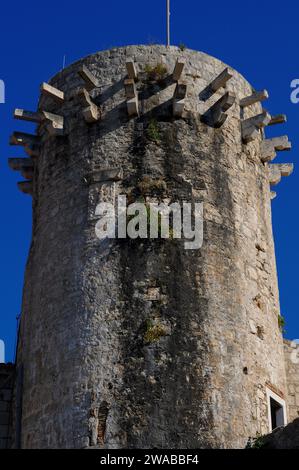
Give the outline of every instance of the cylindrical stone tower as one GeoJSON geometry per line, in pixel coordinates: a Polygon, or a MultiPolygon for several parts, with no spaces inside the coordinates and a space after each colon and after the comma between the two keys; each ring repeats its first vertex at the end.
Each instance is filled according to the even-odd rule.
{"type": "Polygon", "coordinates": [[[30,158],[10,160],[11,168],[20,169],[28,181],[19,183],[20,189],[33,195],[33,236],[26,273],[17,358],[15,444],[25,448],[221,448],[244,447],[249,437],[268,431],[267,388],[283,397],[286,392],[282,337],[278,322],[279,302],[272,232],[269,183],[275,174],[287,174],[279,165],[268,166],[276,151],[290,144],[284,139],[266,140],[263,127],[274,122],[260,104],[267,92],[257,93],[241,75],[218,60],[200,52],[160,46],[130,46],[97,53],[67,67],[41,88],[41,99],[36,113],[16,109],[16,117],[38,122],[36,137],[14,132],[11,143],[23,145],[30,158]],[[201,249],[186,250],[181,239],[98,239],[95,232],[97,205],[101,202],[115,202],[118,195],[126,195],[128,201],[203,202],[204,240],[201,249]]]}

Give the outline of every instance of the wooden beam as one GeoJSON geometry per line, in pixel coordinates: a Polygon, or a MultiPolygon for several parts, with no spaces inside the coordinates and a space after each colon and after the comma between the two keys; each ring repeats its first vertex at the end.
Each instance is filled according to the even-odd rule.
{"type": "Polygon", "coordinates": [[[274,160],[276,156],[276,152],[279,151],[287,151],[291,150],[292,146],[291,142],[288,140],[288,136],[280,136],[282,137],[278,137],[270,139],[266,139],[262,141],[260,145],[261,155],[261,160],[264,162],[268,162],[274,160]]]}
{"type": "Polygon", "coordinates": [[[287,163],[283,164],[270,164],[268,165],[269,175],[269,181],[270,185],[276,185],[280,182],[282,177],[286,177],[290,176],[293,172],[294,166],[292,163],[287,163]]]}
{"type": "Polygon", "coordinates": [[[83,116],[86,122],[91,123],[95,122],[101,119],[101,113],[100,109],[96,104],[92,102],[90,95],[86,89],[82,89],[78,92],[78,96],[81,103],[84,107],[83,112],[82,110],[83,116]]]}
{"type": "Polygon", "coordinates": [[[137,96],[133,98],[128,100],[127,101],[127,110],[130,117],[139,116],[139,109],[138,102],[138,98],[137,96]]]}
{"type": "Polygon", "coordinates": [[[181,117],[183,113],[185,105],[185,99],[187,92],[187,84],[184,82],[178,82],[175,89],[174,93],[173,102],[173,115],[176,117],[181,117]]]}
{"type": "Polygon", "coordinates": [[[83,109],[82,114],[83,112],[83,116],[86,122],[91,123],[98,121],[101,117],[101,114],[99,108],[94,104],[91,105],[83,109]]]}
{"type": "Polygon", "coordinates": [[[28,146],[39,142],[39,138],[35,135],[30,134],[22,132],[20,132],[14,131],[10,138],[10,145],[24,146],[28,146]]]}
{"type": "Polygon", "coordinates": [[[269,172],[268,177],[270,185],[277,185],[281,180],[282,175],[279,169],[276,165],[272,164],[269,164],[268,170],[269,172]]]}
{"type": "Polygon", "coordinates": [[[210,89],[215,92],[217,92],[220,88],[225,87],[227,82],[233,77],[232,72],[228,69],[230,68],[226,68],[226,69],[212,81],[210,85],[210,89]]]}
{"type": "Polygon", "coordinates": [[[175,65],[173,73],[173,79],[174,81],[178,81],[180,79],[184,69],[186,62],[187,61],[183,58],[178,58],[175,65]]]}
{"type": "Polygon", "coordinates": [[[274,146],[267,138],[260,143],[261,161],[264,162],[268,162],[274,160],[276,157],[276,152],[274,146]]]}
{"type": "Polygon", "coordinates": [[[59,103],[63,103],[64,101],[64,93],[60,90],[44,82],[41,86],[41,93],[52,98],[54,100],[59,103]]]}
{"type": "Polygon", "coordinates": [[[9,166],[11,170],[17,171],[21,171],[24,169],[34,168],[34,162],[32,159],[26,158],[9,158],[8,161],[9,166]]]}
{"type": "Polygon", "coordinates": [[[129,78],[135,80],[136,82],[138,78],[137,71],[135,64],[133,59],[127,59],[126,61],[126,65],[128,76],[129,78]]]}
{"type": "Polygon", "coordinates": [[[181,99],[185,99],[187,92],[187,86],[186,82],[178,82],[175,89],[174,94],[174,98],[181,100],[181,99]]]}
{"type": "Polygon", "coordinates": [[[20,181],[22,182],[18,182],[17,185],[19,189],[22,193],[32,195],[33,193],[33,181],[20,181]]]}
{"type": "Polygon", "coordinates": [[[236,97],[234,94],[227,92],[224,96],[217,101],[209,110],[207,110],[205,114],[201,116],[201,121],[208,125],[215,128],[219,128],[223,125],[227,118],[227,114],[225,114],[233,105],[235,103],[236,97]]]}
{"type": "Polygon", "coordinates": [[[269,94],[268,94],[267,90],[261,90],[263,91],[256,92],[251,95],[244,98],[240,100],[240,106],[243,108],[250,106],[258,102],[261,102],[269,98],[269,94]]]}
{"type": "Polygon", "coordinates": [[[39,112],[34,112],[28,111],[21,109],[15,109],[14,114],[14,118],[18,120],[28,121],[31,122],[40,123],[42,119],[42,118],[39,112]]]}
{"type": "Polygon", "coordinates": [[[291,150],[292,146],[291,142],[288,140],[288,136],[285,135],[285,136],[276,137],[271,139],[267,139],[273,144],[275,150],[278,151],[287,151],[291,150]]]}
{"type": "Polygon", "coordinates": [[[93,90],[95,88],[99,87],[99,82],[97,78],[93,75],[85,65],[83,65],[79,68],[78,73],[85,83],[85,88],[89,91],[93,90]]]}
{"type": "Polygon", "coordinates": [[[41,111],[44,120],[48,122],[47,129],[50,135],[57,136],[62,136],[64,133],[64,117],[59,115],[54,114],[46,111],[41,111]]]}
{"type": "Polygon", "coordinates": [[[271,119],[270,123],[268,124],[269,126],[273,125],[282,124],[287,122],[287,116],[284,114],[279,114],[281,115],[272,116],[271,119]]]}
{"type": "Polygon", "coordinates": [[[77,95],[79,99],[81,105],[84,106],[89,106],[92,104],[93,104],[91,97],[88,91],[84,88],[83,88],[78,91],[78,95],[77,95]]]}
{"type": "Polygon", "coordinates": [[[134,98],[136,95],[136,87],[134,79],[130,79],[125,79],[124,84],[125,89],[125,93],[128,100],[129,99],[134,98]]]}
{"type": "Polygon", "coordinates": [[[294,164],[290,163],[285,163],[281,164],[277,164],[281,173],[282,177],[286,177],[290,176],[293,172],[294,168],[294,164]]]}
{"type": "Polygon", "coordinates": [[[257,138],[260,134],[260,129],[261,129],[268,125],[271,119],[271,116],[265,110],[264,112],[258,115],[252,117],[243,121],[242,121],[241,125],[242,131],[242,136],[243,142],[247,144],[257,138]]]}

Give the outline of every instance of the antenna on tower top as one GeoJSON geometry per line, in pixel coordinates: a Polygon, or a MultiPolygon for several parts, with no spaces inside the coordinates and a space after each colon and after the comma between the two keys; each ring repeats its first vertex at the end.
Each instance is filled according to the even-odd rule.
{"type": "Polygon", "coordinates": [[[166,7],[167,13],[166,11],[167,34],[167,47],[171,46],[170,45],[170,0],[166,0],[166,7]]]}

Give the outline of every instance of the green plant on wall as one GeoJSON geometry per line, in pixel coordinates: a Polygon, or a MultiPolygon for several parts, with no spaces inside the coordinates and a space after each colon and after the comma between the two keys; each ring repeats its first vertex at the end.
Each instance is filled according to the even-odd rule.
{"type": "Polygon", "coordinates": [[[260,449],[264,447],[265,443],[265,435],[257,434],[258,435],[254,438],[249,438],[249,439],[246,446],[247,449],[260,449]]]}
{"type": "Polygon", "coordinates": [[[157,143],[160,142],[161,138],[161,137],[157,121],[157,120],[153,118],[151,119],[150,120],[147,129],[147,135],[149,139],[149,140],[153,141],[157,143]]]}
{"type": "Polygon", "coordinates": [[[146,330],[144,334],[144,341],[147,343],[154,343],[160,340],[160,338],[167,335],[167,334],[166,330],[164,326],[158,323],[154,324],[152,320],[147,320],[146,325],[146,330]]]}
{"type": "Polygon", "coordinates": [[[286,331],[285,329],[286,323],[285,319],[282,315],[278,314],[278,325],[282,333],[285,333],[286,331]]]}
{"type": "Polygon", "coordinates": [[[146,65],[144,70],[147,76],[147,80],[150,81],[158,81],[163,80],[166,76],[168,71],[166,66],[161,63],[159,63],[154,66],[152,66],[148,64],[146,65]]]}

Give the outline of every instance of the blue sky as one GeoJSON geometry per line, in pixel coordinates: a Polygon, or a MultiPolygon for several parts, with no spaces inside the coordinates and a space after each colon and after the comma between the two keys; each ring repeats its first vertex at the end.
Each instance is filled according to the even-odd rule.
{"type": "MultiPolygon", "coordinates": [[[[7,165],[7,157],[24,156],[23,149],[8,146],[9,136],[13,130],[24,130],[30,132],[33,128],[29,124],[13,120],[12,114],[15,107],[35,110],[39,94],[39,86],[42,81],[46,81],[60,69],[65,55],[67,65],[85,55],[114,46],[133,44],[165,43],[165,0],[116,0],[108,2],[100,0],[85,3],[52,0],[47,7],[41,1],[18,1],[1,3],[0,49],[1,53],[0,78],[6,83],[6,104],[0,104],[0,120],[1,124],[0,149],[1,254],[0,287],[0,338],[6,342],[6,359],[12,361],[15,341],[16,317],[20,311],[24,270],[31,236],[31,198],[20,193],[15,186],[20,176],[10,171],[7,165]]],[[[287,125],[273,126],[267,136],[288,134],[293,144],[292,153],[281,153],[276,162],[296,162],[299,148],[298,124],[299,120],[299,104],[295,105],[290,102],[290,81],[299,77],[298,26],[299,5],[297,1],[274,2],[267,0],[251,0],[250,7],[236,0],[206,2],[198,0],[171,0],[172,44],[184,43],[187,47],[203,51],[221,59],[239,71],[258,89],[266,88],[271,95],[266,105],[272,114],[286,113],[288,117],[287,125]]],[[[297,292],[299,255],[297,245],[299,222],[297,218],[297,190],[299,179],[296,169],[292,176],[283,180],[277,188],[278,197],[273,203],[273,219],[281,300],[281,312],[287,319],[286,336],[292,339],[299,337],[299,325],[297,292]]]]}

